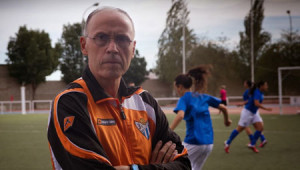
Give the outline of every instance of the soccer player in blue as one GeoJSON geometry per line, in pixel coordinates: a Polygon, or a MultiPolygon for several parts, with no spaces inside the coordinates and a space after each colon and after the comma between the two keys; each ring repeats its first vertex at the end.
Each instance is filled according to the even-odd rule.
{"type": "MultiPolygon", "coordinates": [[[[243,94],[243,101],[245,101],[241,104],[238,104],[238,106],[245,106],[243,105],[247,104],[248,100],[250,96],[250,90],[253,85],[253,84],[254,83],[249,80],[245,80],[244,82],[244,86],[246,89],[244,93],[243,94]]],[[[253,135],[251,129],[249,127],[245,127],[245,131],[249,138],[250,142],[250,144],[253,139],[253,135]]],[[[263,132],[260,137],[261,141],[261,142],[259,146],[260,147],[264,147],[267,143],[267,139],[266,141],[264,134],[263,136],[263,132]]]]}
{"type": "Polygon", "coordinates": [[[223,112],[224,118],[224,123],[227,127],[231,124],[231,120],[228,118],[228,114],[226,106],[222,104],[220,99],[209,95],[204,93],[206,88],[206,81],[208,73],[207,69],[204,67],[197,67],[190,70],[187,74],[183,74],[179,75],[175,78],[175,82],[174,86],[180,98],[174,111],[177,114],[175,118],[170,127],[173,131],[181,121],[183,118],[186,122],[186,136],[184,140],[183,145],[187,148],[188,152],[188,156],[191,162],[193,170],[199,170],[203,167],[204,163],[211,152],[213,147],[213,130],[211,116],[210,118],[209,106],[217,108],[223,112]],[[194,89],[192,92],[191,89],[192,85],[194,85],[194,89]]]}
{"type": "Polygon", "coordinates": [[[229,153],[229,148],[232,141],[235,137],[247,127],[251,124],[253,124],[253,125],[256,130],[250,144],[248,144],[248,147],[254,151],[256,153],[260,152],[256,149],[256,142],[261,135],[261,134],[263,130],[263,121],[260,115],[258,109],[260,108],[268,111],[272,111],[272,109],[270,108],[265,107],[261,104],[264,98],[263,92],[266,92],[268,88],[268,83],[264,81],[260,81],[257,85],[258,86],[254,85],[251,89],[249,93],[250,94],[249,98],[242,111],[240,119],[238,125],[238,127],[232,131],[231,135],[229,136],[228,140],[225,141],[225,145],[224,149],[226,153],[229,153]]]}

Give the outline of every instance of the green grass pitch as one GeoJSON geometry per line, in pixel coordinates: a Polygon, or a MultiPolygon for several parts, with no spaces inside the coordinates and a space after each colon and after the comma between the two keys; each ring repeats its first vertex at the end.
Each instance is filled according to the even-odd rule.
{"type": "MultiPolygon", "coordinates": [[[[223,119],[222,115],[212,115],[215,137],[214,147],[212,152],[203,168],[205,170],[214,170],[218,169],[225,170],[236,170],[240,169],[247,170],[266,170],[270,169],[275,170],[281,170],[279,169],[290,170],[299,169],[300,165],[300,115],[287,115],[283,116],[277,115],[262,115],[265,126],[265,135],[269,143],[264,148],[260,149],[260,153],[256,154],[247,148],[248,138],[245,133],[239,134],[232,144],[230,149],[230,153],[226,154],[223,149],[223,143],[227,138],[232,130],[237,126],[239,115],[229,115],[233,122],[232,127],[225,127],[223,123],[223,119]]],[[[13,115],[0,115],[0,170],[17,170],[21,169],[26,170],[37,170],[52,169],[51,164],[46,133],[48,114],[31,114],[25,115],[15,114],[13,115]]],[[[183,140],[185,133],[185,125],[183,121],[175,130],[183,140]]],[[[174,118],[175,114],[166,115],[171,122],[174,118]]]]}

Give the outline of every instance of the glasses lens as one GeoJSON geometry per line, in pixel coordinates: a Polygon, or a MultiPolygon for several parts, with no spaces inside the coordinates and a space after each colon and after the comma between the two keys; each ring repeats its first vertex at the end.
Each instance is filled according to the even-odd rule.
{"type": "Polygon", "coordinates": [[[105,45],[109,42],[110,38],[110,36],[106,34],[101,33],[97,35],[96,35],[94,39],[96,44],[100,46],[104,46],[105,45]]]}
{"type": "Polygon", "coordinates": [[[127,36],[121,35],[117,35],[115,38],[115,42],[119,45],[117,46],[124,47],[128,47],[131,41],[127,36]]]}
{"type": "MultiPolygon", "coordinates": [[[[125,35],[117,35],[114,37],[114,41],[119,47],[123,48],[128,47],[131,42],[131,40],[125,35]]],[[[107,45],[110,41],[110,35],[102,33],[98,34],[93,38],[95,42],[98,46],[103,46],[107,45]]]]}

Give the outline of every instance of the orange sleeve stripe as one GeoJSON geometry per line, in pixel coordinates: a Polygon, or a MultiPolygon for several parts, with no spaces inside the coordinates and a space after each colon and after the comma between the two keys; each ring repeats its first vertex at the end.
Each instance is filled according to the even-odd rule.
{"type": "Polygon", "coordinates": [[[77,88],[73,89],[67,90],[63,92],[56,96],[54,103],[54,108],[53,106],[54,111],[53,113],[54,119],[54,123],[57,134],[64,148],[71,154],[78,157],[86,159],[95,159],[101,162],[104,162],[110,165],[112,165],[109,160],[102,156],[92,151],[86,150],[77,146],[70,141],[64,134],[59,124],[57,113],[57,105],[58,101],[62,95],[71,92],[81,92],[85,91],[81,88],[77,88]]]}
{"type": "Polygon", "coordinates": [[[48,141],[48,145],[50,152],[51,161],[53,169],[54,170],[55,170],[54,161],[53,160],[51,147],[49,142],[48,141]]]}
{"type": "Polygon", "coordinates": [[[187,155],[187,149],[185,147],[181,154],[177,154],[173,159],[173,161],[178,158],[184,155],[187,155]]]}
{"type": "Polygon", "coordinates": [[[136,94],[140,94],[145,91],[144,89],[140,88],[134,93],[136,94]]]}

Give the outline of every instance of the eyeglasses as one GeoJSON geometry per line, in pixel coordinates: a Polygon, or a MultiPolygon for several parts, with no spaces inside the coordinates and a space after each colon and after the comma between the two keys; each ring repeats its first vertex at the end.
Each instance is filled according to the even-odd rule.
{"type": "Polygon", "coordinates": [[[94,41],[97,45],[102,47],[103,46],[107,45],[110,41],[112,39],[114,39],[114,41],[117,45],[118,46],[122,48],[127,48],[130,44],[133,41],[131,40],[125,35],[117,35],[111,38],[111,36],[107,34],[101,33],[99,34],[98,34],[94,37],[93,38],[91,37],[86,36],[86,37],[91,39],[94,40],[94,41]]]}

